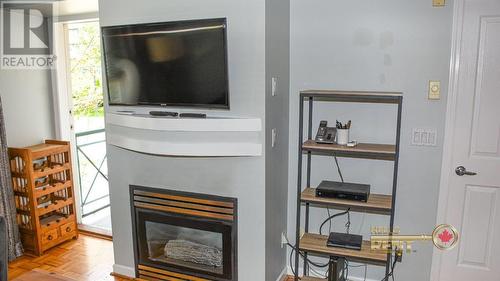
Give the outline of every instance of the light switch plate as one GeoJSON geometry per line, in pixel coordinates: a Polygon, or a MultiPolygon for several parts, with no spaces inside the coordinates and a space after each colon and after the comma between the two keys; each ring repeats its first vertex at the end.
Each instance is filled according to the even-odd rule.
{"type": "Polygon", "coordinates": [[[445,0],[433,0],[433,6],[436,7],[441,7],[445,6],[445,0]]]}
{"type": "Polygon", "coordinates": [[[429,86],[428,99],[431,100],[439,100],[440,98],[441,87],[440,86],[440,81],[435,81],[431,80],[430,82],[429,80],[429,86]]]}
{"type": "Polygon", "coordinates": [[[413,128],[411,139],[411,144],[415,146],[436,146],[437,144],[437,130],[435,129],[413,128]]]}

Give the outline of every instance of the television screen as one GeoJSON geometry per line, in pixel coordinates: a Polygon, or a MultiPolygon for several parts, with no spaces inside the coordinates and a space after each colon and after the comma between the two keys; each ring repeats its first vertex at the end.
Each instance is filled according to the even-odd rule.
{"type": "Polygon", "coordinates": [[[201,20],[102,27],[103,47],[109,101],[109,105],[145,105],[168,106],[184,106],[228,109],[229,105],[226,34],[226,19],[201,20]]]}

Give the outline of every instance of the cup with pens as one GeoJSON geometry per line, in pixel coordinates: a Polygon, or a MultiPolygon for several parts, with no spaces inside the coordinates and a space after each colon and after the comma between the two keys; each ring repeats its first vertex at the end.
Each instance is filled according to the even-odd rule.
{"type": "Polygon", "coordinates": [[[340,123],[337,119],[336,123],[337,133],[337,144],[340,145],[347,145],[349,142],[349,133],[351,125],[351,120],[344,124],[341,121],[340,123]]]}

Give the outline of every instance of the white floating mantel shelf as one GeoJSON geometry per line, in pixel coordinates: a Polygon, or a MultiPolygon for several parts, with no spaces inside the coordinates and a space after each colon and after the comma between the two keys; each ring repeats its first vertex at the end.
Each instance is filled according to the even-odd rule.
{"type": "Polygon", "coordinates": [[[260,132],[262,129],[261,119],[257,118],[242,118],[220,117],[194,118],[155,117],[143,114],[131,115],[124,114],[108,113],[106,116],[106,122],[113,125],[125,127],[150,130],[165,131],[218,132],[260,132]]]}
{"type": "Polygon", "coordinates": [[[107,142],[112,145],[137,152],[157,155],[172,156],[207,157],[262,156],[262,142],[260,133],[262,129],[261,118],[229,118],[213,117],[196,119],[192,118],[154,117],[147,115],[131,115],[108,113],[106,117],[107,142]]]}

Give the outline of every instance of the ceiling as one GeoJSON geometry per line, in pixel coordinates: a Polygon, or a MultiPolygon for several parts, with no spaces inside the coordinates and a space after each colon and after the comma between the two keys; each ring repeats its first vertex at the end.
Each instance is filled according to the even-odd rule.
{"type": "Polygon", "coordinates": [[[98,0],[65,0],[59,1],[55,4],[55,9],[56,13],[60,16],[79,14],[90,13],[98,11],[98,0]]]}
{"type": "MultiPolygon", "coordinates": [[[[54,3],[53,9],[51,6],[43,5],[37,5],[36,7],[44,16],[51,17],[54,10],[55,16],[64,16],[80,14],[93,13],[98,12],[98,0],[48,0],[46,1],[40,1],[37,3],[41,3],[45,2],[50,3],[54,3]]],[[[3,2],[9,5],[9,8],[14,8],[26,5],[26,4],[17,3],[13,1],[10,5],[8,1],[3,2]]]]}

